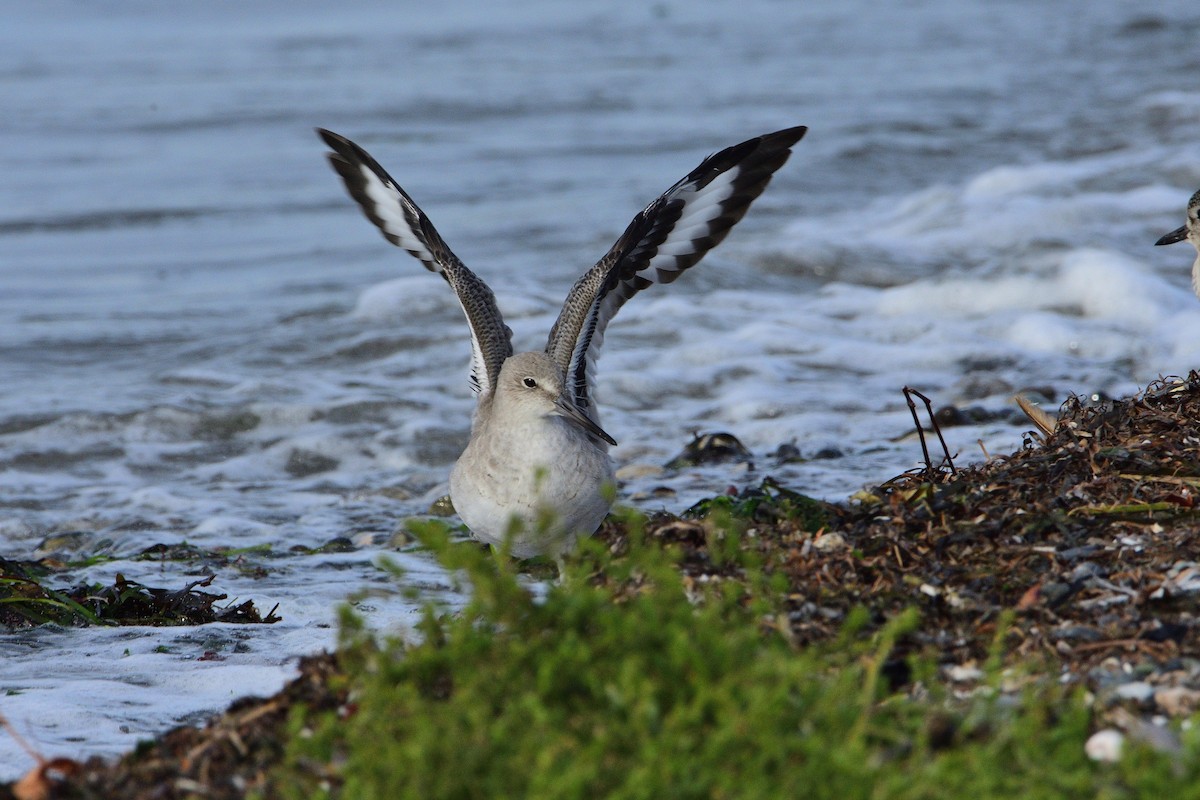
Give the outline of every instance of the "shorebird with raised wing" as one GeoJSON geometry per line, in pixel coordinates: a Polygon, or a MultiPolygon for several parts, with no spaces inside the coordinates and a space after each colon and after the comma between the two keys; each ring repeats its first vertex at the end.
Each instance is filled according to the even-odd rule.
{"type": "Polygon", "coordinates": [[[1188,240],[1197,251],[1197,257],[1193,265],[1192,274],[1192,287],[1197,296],[1200,297],[1200,191],[1196,191],[1189,200],[1186,212],[1186,221],[1184,225],[1166,234],[1156,241],[1155,245],[1166,245],[1188,240]]]}
{"type": "Polygon", "coordinates": [[[351,195],[388,241],[406,250],[449,283],[464,310],[472,340],[471,385],[477,396],[469,443],[450,474],[450,495],[457,513],[475,537],[520,558],[545,554],[559,559],[580,536],[589,536],[604,522],[615,493],[614,467],[606,449],[616,441],[599,425],[593,398],[596,358],[608,323],[631,296],[652,284],[671,282],[723,240],[787,159],[807,128],[794,127],[747,140],[713,154],[639,213],[609,251],[573,285],[550,334],[544,351],[513,354],[511,336],[489,287],[453,254],[422,210],[367,152],[347,138],[320,128],[317,133],[334,152],[326,154],[351,195]]]}

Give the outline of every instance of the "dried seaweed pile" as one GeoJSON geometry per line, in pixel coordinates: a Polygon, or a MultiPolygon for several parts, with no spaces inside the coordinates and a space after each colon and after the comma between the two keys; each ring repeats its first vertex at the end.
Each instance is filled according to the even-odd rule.
{"type": "Polygon", "coordinates": [[[228,595],[201,591],[199,587],[211,586],[215,575],[194,581],[177,590],[151,587],[127,579],[118,573],[111,585],[84,584],[58,589],[48,588],[41,581],[50,571],[37,562],[16,562],[0,558],[0,627],[23,628],[49,623],[64,625],[194,625],[214,622],[237,623],[272,623],[278,621],[274,608],[263,617],[251,600],[224,606],[216,605],[228,595]]]}
{"type": "MultiPolygon", "coordinates": [[[[1018,453],[954,473],[926,471],[904,475],[844,506],[826,506],[827,520],[814,537],[814,514],[772,514],[773,501],[752,507],[750,531],[769,564],[788,578],[791,631],[800,643],[835,637],[852,607],[865,606],[879,622],[910,606],[921,610],[922,624],[905,645],[909,651],[935,652],[945,665],[973,665],[984,661],[996,641],[997,625],[1005,611],[1015,614],[1000,644],[1008,662],[1054,666],[1097,687],[1148,675],[1156,686],[1200,686],[1200,625],[1196,615],[1200,584],[1200,377],[1194,372],[1185,380],[1155,384],[1139,397],[1090,408],[1073,399],[1064,405],[1056,430],[1041,443],[1030,439],[1018,453]]],[[[724,572],[704,553],[711,545],[703,523],[663,519],[651,526],[651,536],[684,546],[686,567],[696,578],[717,579],[724,572]]]]}
{"type": "Polygon", "coordinates": [[[47,780],[53,798],[171,798],[198,797],[237,800],[264,788],[268,772],[279,764],[287,737],[288,720],[294,705],[301,704],[315,712],[337,709],[346,701],[344,691],[337,688],[339,672],[336,657],[326,654],[302,659],[299,676],[272,698],[244,698],[202,728],[182,726],[171,730],[153,742],[144,744],[136,751],[114,763],[96,757],[70,768],[70,781],[47,780]]]}

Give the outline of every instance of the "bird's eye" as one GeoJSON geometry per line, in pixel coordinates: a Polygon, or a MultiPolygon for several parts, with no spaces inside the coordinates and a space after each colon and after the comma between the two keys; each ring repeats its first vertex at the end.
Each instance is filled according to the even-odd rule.
{"type": "Polygon", "coordinates": [[[524,386],[528,388],[534,388],[537,386],[537,382],[534,378],[530,377],[524,377],[523,382],[524,386]]]}

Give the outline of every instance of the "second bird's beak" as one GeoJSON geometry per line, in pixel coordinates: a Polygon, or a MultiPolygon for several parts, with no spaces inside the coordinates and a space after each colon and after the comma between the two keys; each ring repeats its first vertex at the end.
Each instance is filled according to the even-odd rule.
{"type": "Polygon", "coordinates": [[[1185,225],[1166,234],[1156,241],[1154,245],[1168,245],[1182,241],[1187,238],[1188,232],[1187,226],[1185,225]]]}
{"type": "Polygon", "coordinates": [[[556,405],[556,410],[564,417],[582,428],[589,433],[613,446],[617,445],[616,441],[595,422],[575,406],[571,401],[564,397],[559,399],[556,405]]]}

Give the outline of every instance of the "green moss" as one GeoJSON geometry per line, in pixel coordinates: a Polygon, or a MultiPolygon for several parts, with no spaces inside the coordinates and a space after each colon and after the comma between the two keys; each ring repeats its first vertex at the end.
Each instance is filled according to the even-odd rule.
{"type": "MultiPolygon", "coordinates": [[[[280,796],[378,798],[773,798],[1106,797],[1193,796],[1200,785],[1199,742],[1187,737],[1179,759],[1141,750],[1114,767],[1096,766],[1083,755],[1091,714],[1083,697],[1052,686],[1034,691],[1017,703],[986,699],[954,704],[933,686],[899,695],[881,677],[896,640],[916,624],[915,613],[903,614],[874,635],[864,635],[865,613],[852,614],[841,637],[827,645],[798,650],[776,632],[780,613],[767,579],[745,562],[745,581],[687,586],[667,553],[643,543],[634,524],[629,553],[615,560],[595,542],[586,542],[560,582],[536,601],[507,562],[473,548],[451,547],[436,525],[420,532],[445,565],[470,581],[473,599],[460,614],[429,607],[421,624],[421,643],[377,638],[347,615],[343,648],[354,701],[345,713],[293,718],[287,760],[273,782],[280,796]]],[[[935,674],[930,660],[921,660],[911,672],[927,679],[935,674]]]]}

